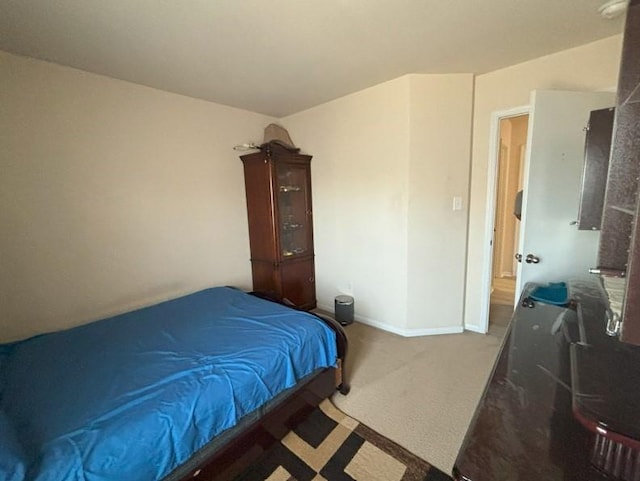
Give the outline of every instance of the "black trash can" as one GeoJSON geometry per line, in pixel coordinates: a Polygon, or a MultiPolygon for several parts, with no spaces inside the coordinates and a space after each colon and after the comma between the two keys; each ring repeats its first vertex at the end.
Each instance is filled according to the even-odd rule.
{"type": "Polygon", "coordinates": [[[340,295],[335,298],[335,318],[341,325],[345,326],[352,323],[354,319],[354,299],[352,296],[344,295],[340,295]]]}

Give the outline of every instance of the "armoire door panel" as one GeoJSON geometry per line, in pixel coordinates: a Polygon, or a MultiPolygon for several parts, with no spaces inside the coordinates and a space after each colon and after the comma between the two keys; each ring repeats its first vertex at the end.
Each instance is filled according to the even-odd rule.
{"type": "Polygon", "coordinates": [[[311,235],[311,219],[310,215],[311,211],[310,198],[307,182],[309,175],[308,165],[304,165],[283,162],[276,165],[277,181],[277,187],[276,191],[279,225],[279,231],[280,253],[283,260],[290,257],[310,254],[312,248],[311,235]]]}
{"type": "Polygon", "coordinates": [[[283,297],[293,302],[296,306],[307,309],[311,309],[316,307],[315,289],[315,275],[313,259],[308,260],[283,263],[280,268],[282,276],[282,293],[283,297]]]}

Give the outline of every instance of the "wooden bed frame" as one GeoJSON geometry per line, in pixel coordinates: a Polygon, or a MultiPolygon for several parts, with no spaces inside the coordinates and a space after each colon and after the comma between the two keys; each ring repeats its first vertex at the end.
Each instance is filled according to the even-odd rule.
{"type": "MultiPolygon", "coordinates": [[[[327,368],[310,379],[276,407],[250,425],[184,477],[180,481],[196,480],[203,481],[229,481],[246,469],[270,447],[281,439],[292,429],[304,421],[314,408],[337,391],[346,396],[350,389],[344,370],[348,347],[348,341],[345,331],[338,322],[327,316],[314,314],[336,333],[338,364],[336,368],[327,368]]],[[[257,296],[271,301],[288,304],[270,296],[258,293],[251,293],[257,296]]]]}

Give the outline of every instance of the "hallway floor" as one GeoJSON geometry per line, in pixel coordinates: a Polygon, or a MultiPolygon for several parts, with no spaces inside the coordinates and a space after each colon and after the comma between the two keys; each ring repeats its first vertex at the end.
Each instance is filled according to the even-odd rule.
{"type": "Polygon", "coordinates": [[[489,333],[498,336],[503,336],[511,318],[514,306],[515,289],[516,279],[513,277],[507,277],[503,278],[493,278],[493,290],[491,294],[489,317],[489,333]]]}

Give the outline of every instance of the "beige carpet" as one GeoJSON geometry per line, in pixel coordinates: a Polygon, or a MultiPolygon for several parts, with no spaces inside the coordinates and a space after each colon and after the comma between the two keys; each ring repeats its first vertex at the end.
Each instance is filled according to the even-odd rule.
{"type": "Polygon", "coordinates": [[[346,328],[351,343],[347,366],[352,390],[347,396],[337,394],[331,399],[338,408],[449,474],[499,349],[502,340],[500,336],[470,333],[412,338],[405,338],[355,322],[346,328]]]}

